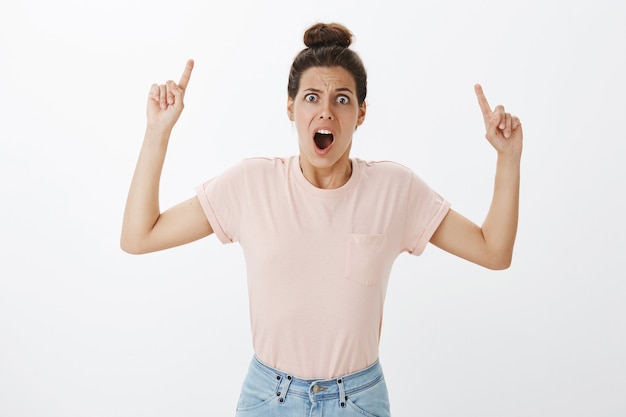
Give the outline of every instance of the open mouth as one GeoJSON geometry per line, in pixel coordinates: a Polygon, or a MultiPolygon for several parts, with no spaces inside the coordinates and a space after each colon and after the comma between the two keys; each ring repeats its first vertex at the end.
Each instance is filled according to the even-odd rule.
{"type": "Polygon", "coordinates": [[[324,150],[328,148],[332,144],[334,140],[334,136],[330,131],[322,129],[316,132],[314,136],[314,140],[316,145],[318,149],[324,150]]]}

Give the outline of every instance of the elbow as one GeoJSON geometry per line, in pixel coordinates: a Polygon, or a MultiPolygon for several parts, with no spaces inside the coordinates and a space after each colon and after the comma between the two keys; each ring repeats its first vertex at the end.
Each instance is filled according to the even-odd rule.
{"type": "Polygon", "coordinates": [[[511,262],[509,261],[507,262],[500,262],[492,264],[487,266],[487,268],[496,271],[500,271],[508,269],[511,265],[511,262]]]}
{"type": "Polygon", "coordinates": [[[501,254],[490,257],[488,261],[483,264],[483,266],[491,270],[497,271],[506,270],[511,266],[512,262],[512,253],[501,254]]]}
{"type": "Polygon", "coordinates": [[[122,234],[120,241],[120,246],[121,250],[129,254],[136,255],[143,254],[148,252],[142,248],[142,246],[138,240],[130,238],[122,234]]]}
{"type": "Polygon", "coordinates": [[[120,247],[123,252],[134,255],[136,254],[140,254],[140,251],[134,246],[128,242],[121,240],[120,243],[120,247]]]}

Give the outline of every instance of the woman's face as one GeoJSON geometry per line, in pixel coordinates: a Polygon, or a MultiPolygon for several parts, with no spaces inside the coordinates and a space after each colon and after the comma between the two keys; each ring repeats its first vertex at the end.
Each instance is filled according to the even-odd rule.
{"type": "Polygon", "coordinates": [[[307,164],[314,168],[322,169],[335,167],[338,162],[348,162],[353,133],[357,126],[361,125],[365,117],[366,109],[365,103],[359,106],[356,94],[356,85],[353,77],[350,72],[341,67],[313,67],[303,72],[300,82],[299,91],[294,99],[288,98],[288,111],[289,117],[295,124],[298,133],[301,165],[307,164]]]}

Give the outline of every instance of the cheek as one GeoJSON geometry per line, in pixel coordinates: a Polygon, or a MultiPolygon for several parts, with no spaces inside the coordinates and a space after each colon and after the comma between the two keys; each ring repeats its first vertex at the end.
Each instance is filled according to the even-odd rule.
{"type": "Polygon", "coordinates": [[[351,125],[356,126],[359,116],[359,112],[357,108],[356,111],[353,107],[348,109],[343,109],[340,113],[342,124],[347,125],[351,125]]]}

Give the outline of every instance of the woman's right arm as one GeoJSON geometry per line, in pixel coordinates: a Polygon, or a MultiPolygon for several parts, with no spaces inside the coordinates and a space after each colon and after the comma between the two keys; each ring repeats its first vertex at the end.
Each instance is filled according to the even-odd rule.
{"type": "Polygon", "coordinates": [[[213,233],[212,229],[200,205],[199,200],[195,196],[161,213],[159,203],[159,191],[160,179],[169,140],[172,130],[184,107],[184,94],[190,78],[194,62],[189,60],[178,84],[170,80],[161,85],[153,84],[150,90],[147,106],[147,125],[145,135],[129,191],[124,214],[120,244],[122,249],[128,253],[137,254],[152,252],[177,246],[194,241],[213,233]]]}

